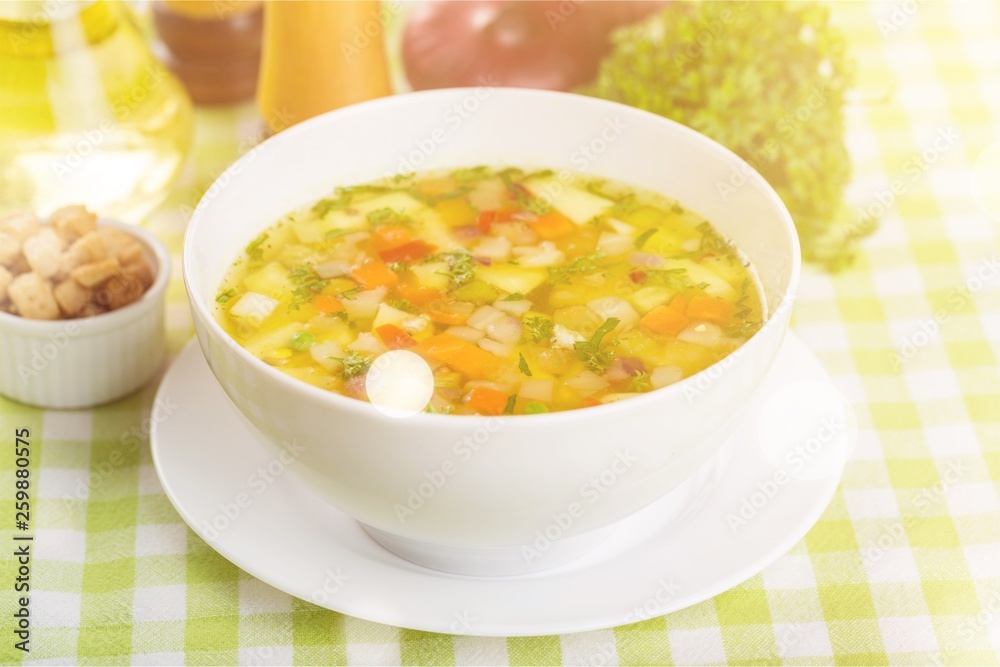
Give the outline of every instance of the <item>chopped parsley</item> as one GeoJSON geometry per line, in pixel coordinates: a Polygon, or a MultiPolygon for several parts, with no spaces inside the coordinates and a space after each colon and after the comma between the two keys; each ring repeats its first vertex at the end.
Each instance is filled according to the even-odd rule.
{"type": "Polygon", "coordinates": [[[548,267],[551,282],[555,284],[569,282],[570,278],[575,275],[596,271],[599,267],[599,260],[603,258],[603,253],[599,250],[593,252],[575,259],[571,263],[548,267]]]}
{"type": "Polygon", "coordinates": [[[371,359],[362,355],[355,351],[351,351],[346,357],[338,359],[343,365],[341,374],[344,379],[349,379],[362,374],[366,372],[372,363],[371,359]]]}
{"type": "Polygon", "coordinates": [[[677,268],[675,269],[650,269],[646,271],[647,277],[645,282],[649,285],[661,286],[679,292],[694,286],[692,281],[687,274],[687,270],[683,268],[677,268]]]}
{"type": "Polygon", "coordinates": [[[289,276],[296,285],[289,308],[297,310],[302,305],[311,301],[315,295],[329,284],[329,279],[323,279],[317,274],[312,266],[306,265],[302,265],[296,267],[290,271],[289,276]]]}
{"type": "Polygon", "coordinates": [[[262,233],[254,239],[246,246],[245,251],[248,257],[253,260],[262,260],[263,250],[262,245],[268,240],[269,236],[267,232],[262,233]]]}
{"type": "Polygon", "coordinates": [[[508,398],[504,411],[504,414],[510,415],[513,414],[516,402],[516,394],[511,394],[508,398]]]}
{"type": "Polygon", "coordinates": [[[315,336],[312,333],[301,331],[292,336],[289,345],[294,349],[301,351],[305,351],[311,348],[316,342],[315,336]]]}
{"type": "Polygon", "coordinates": [[[394,272],[399,273],[403,273],[409,270],[410,266],[408,263],[402,261],[398,261],[387,264],[387,267],[394,272]]]}
{"type": "Polygon", "coordinates": [[[610,348],[614,345],[614,341],[609,346],[602,347],[601,343],[603,338],[615,328],[621,321],[617,318],[608,318],[594,333],[589,341],[577,341],[574,345],[578,358],[585,363],[588,369],[596,373],[603,373],[611,362],[613,358],[613,352],[610,348]]]}
{"type": "Polygon", "coordinates": [[[391,224],[398,225],[408,225],[412,224],[412,219],[397,212],[389,208],[383,208],[369,212],[366,217],[367,221],[374,227],[391,224]]]}
{"type": "Polygon", "coordinates": [[[446,262],[448,266],[448,272],[438,272],[450,276],[452,287],[459,287],[468,283],[474,278],[475,270],[472,256],[466,252],[457,250],[438,255],[438,258],[446,262]]]}
{"type": "Polygon", "coordinates": [[[519,369],[521,373],[527,376],[532,376],[532,373],[525,358],[523,354],[519,353],[519,369]]]}
{"type": "Polygon", "coordinates": [[[525,414],[537,414],[548,413],[549,411],[546,405],[538,401],[533,401],[528,403],[524,406],[524,410],[525,414]]]}
{"type": "Polygon", "coordinates": [[[502,301],[519,301],[525,299],[525,294],[518,292],[516,292],[509,295],[502,299],[502,301]]]}
{"type": "Polygon", "coordinates": [[[216,302],[221,303],[226,303],[236,295],[236,289],[230,289],[225,292],[220,293],[216,298],[216,302]]]}
{"type": "Polygon", "coordinates": [[[350,300],[355,300],[358,292],[362,291],[362,287],[357,286],[341,292],[338,296],[340,298],[350,300]]]}
{"type": "Polygon", "coordinates": [[[553,321],[547,317],[541,316],[532,316],[525,319],[523,323],[527,333],[533,342],[537,343],[551,339],[553,332],[553,321]]]}
{"type": "Polygon", "coordinates": [[[644,371],[637,371],[630,380],[629,387],[632,392],[642,392],[649,391],[651,387],[650,374],[644,371]]]}
{"type": "Polygon", "coordinates": [[[414,304],[408,300],[404,299],[389,299],[386,303],[390,306],[399,310],[414,314],[419,312],[419,308],[414,304]]]}

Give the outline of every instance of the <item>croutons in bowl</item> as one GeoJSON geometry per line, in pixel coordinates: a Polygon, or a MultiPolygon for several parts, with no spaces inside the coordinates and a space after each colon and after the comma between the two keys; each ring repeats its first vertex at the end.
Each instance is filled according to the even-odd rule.
{"type": "Polygon", "coordinates": [[[147,382],[161,365],[165,355],[164,300],[170,265],[169,254],[160,242],[142,230],[110,220],[100,219],[79,205],[58,210],[44,223],[31,213],[17,213],[0,218],[0,394],[20,402],[45,408],[81,408],[105,403],[127,395],[147,382]]]}

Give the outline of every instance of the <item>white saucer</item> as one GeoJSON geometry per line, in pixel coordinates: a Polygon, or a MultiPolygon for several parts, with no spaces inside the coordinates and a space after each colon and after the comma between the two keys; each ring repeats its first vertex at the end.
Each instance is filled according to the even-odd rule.
{"type": "Polygon", "coordinates": [[[195,342],[188,345],[165,376],[156,399],[181,406],[165,420],[152,424],[151,445],[154,462],[167,496],[189,526],[223,556],[252,575],[285,592],[333,610],[372,621],[420,630],[470,635],[523,636],[568,633],[615,626],[651,618],[698,603],[745,581],[781,556],[806,534],[825,509],[839,482],[843,462],[820,479],[786,481],[736,532],[729,522],[758,490],[757,483],[774,479],[775,470],[756,443],[755,419],[762,401],[788,383],[809,380],[829,381],[824,369],[803,344],[790,332],[774,366],[762,385],[742,427],[719,456],[689,482],[619,525],[617,535],[584,558],[551,570],[517,577],[480,578],[448,574],[415,565],[381,548],[351,518],[316,497],[252,440],[248,425],[218,385],[195,342]],[[257,471],[272,466],[266,478],[257,471]]]}

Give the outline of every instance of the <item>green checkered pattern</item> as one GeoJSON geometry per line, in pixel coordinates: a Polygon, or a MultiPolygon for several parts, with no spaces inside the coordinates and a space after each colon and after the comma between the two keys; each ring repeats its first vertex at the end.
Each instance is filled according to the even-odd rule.
{"type": "MultiPolygon", "coordinates": [[[[451,637],[382,626],[324,610],[270,588],[231,565],[185,527],[163,494],[151,462],[145,426],[154,386],[112,406],[81,412],[43,412],[0,400],[0,511],[3,545],[10,544],[14,473],[10,440],[15,427],[31,429],[34,555],[31,585],[32,643],[30,656],[14,651],[10,629],[16,565],[5,545],[0,570],[0,660],[96,664],[697,664],[997,664],[1000,632],[1000,275],[966,285],[972,276],[1000,253],[1000,224],[980,211],[970,193],[970,169],[980,151],[1000,137],[1000,5],[972,2],[902,2],[877,4],[841,3],[833,10],[848,32],[860,63],[860,97],[849,111],[849,141],[856,168],[850,199],[859,210],[884,208],[882,224],[853,269],[834,277],[809,268],[795,309],[794,328],[819,357],[857,410],[862,432],[839,489],[821,520],[791,552],[741,586],[692,608],[637,624],[577,635],[528,638],[451,637]],[[936,332],[930,324],[936,312],[946,317],[936,332]]],[[[147,224],[179,253],[186,212],[253,128],[251,108],[200,112],[194,160],[168,205],[147,224]]],[[[177,263],[169,295],[170,344],[175,353],[192,334],[177,263]]]]}

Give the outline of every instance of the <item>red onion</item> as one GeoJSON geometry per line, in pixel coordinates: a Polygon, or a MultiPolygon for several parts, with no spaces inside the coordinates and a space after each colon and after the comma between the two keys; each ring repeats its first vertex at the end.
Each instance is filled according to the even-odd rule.
{"type": "Polygon", "coordinates": [[[666,1],[590,0],[583,2],[564,2],[549,0],[514,2],[499,0],[442,0],[420,4],[413,11],[404,30],[402,53],[407,77],[414,90],[446,87],[495,85],[562,90],[571,90],[594,79],[601,58],[609,51],[609,34],[616,27],[637,21],[663,7],[666,1]]]}
{"type": "Polygon", "coordinates": [[[463,241],[468,241],[482,236],[483,234],[477,225],[464,225],[454,227],[451,231],[453,236],[458,240],[463,241]]]}
{"type": "Polygon", "coordinates": [[[652,253],[635,251],[629,253],[628,260],[632,265],[653,268],[664,268],[667,263],[664,257],[652,253]]]}

